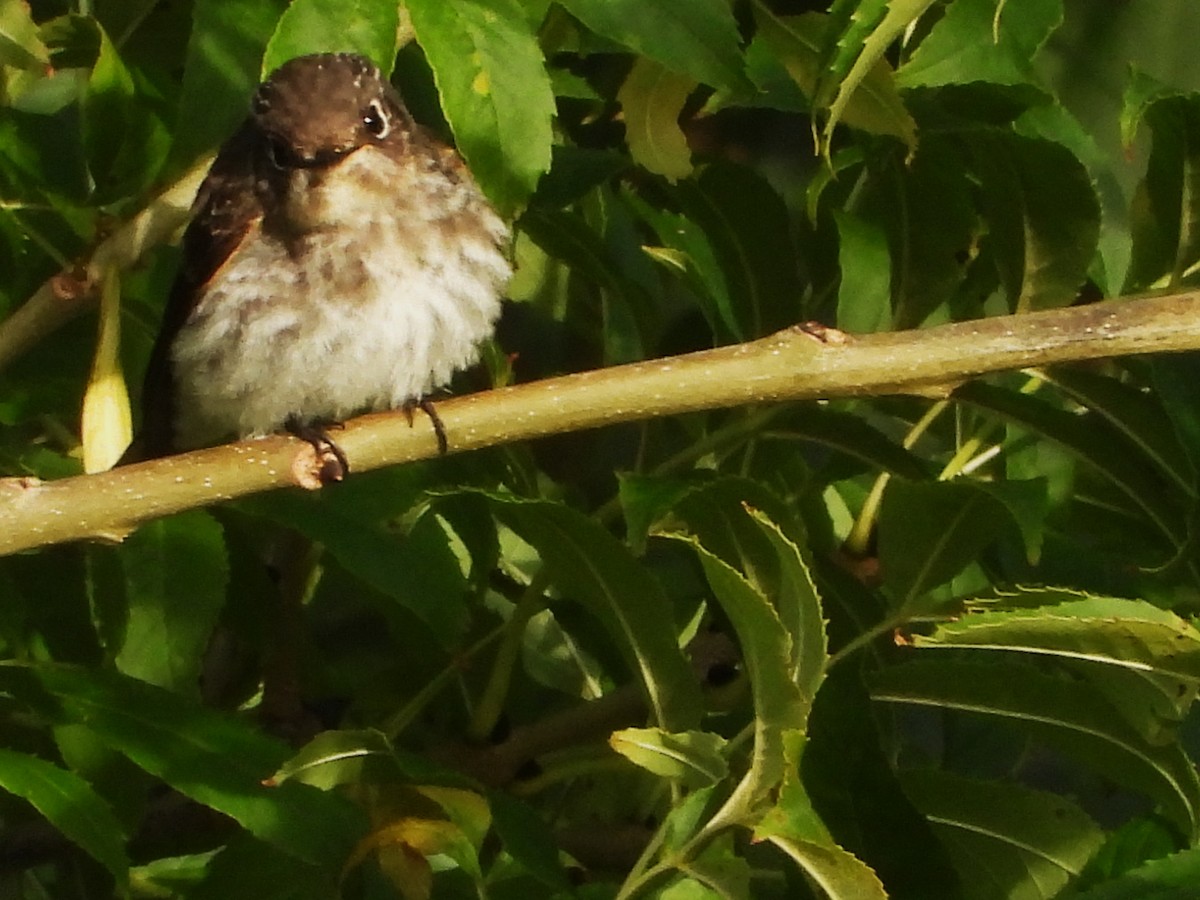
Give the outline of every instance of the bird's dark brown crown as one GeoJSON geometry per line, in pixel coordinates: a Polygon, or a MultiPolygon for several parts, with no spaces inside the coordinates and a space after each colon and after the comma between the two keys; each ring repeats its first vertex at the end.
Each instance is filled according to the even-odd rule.
{"type": "Polygon", "coordinates": [[[300,56],[278,67],[257,90],[252,103],[252,117],[270,141],[272,155],[277,165],[284,167],[309,167],[327,165],[363,146],[398,139],[410,129],[411,121],[399,95],[374,64],[362,56],[345,53],[300,56]]]}

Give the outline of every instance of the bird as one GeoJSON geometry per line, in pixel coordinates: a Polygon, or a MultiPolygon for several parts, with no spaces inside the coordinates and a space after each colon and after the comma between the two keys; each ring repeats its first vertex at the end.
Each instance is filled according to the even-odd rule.
{"type": "Polygon", "coordinates": [[[422,407],[430,415],[442,453],[446,451],[446,431],[428,398],[459,370],[477,362],[481,343],[492,335],[511,272],[509,227],[484,196],[458,152],[413,120],[398,92],[371,60],[353,53],[324,53],[296,57],[274,69],[255,91],[246,120],[222,146],[199,189],[183,239],[181,261],[150,356],[143,389],[139,453],[152,458],[233,439],[259,437],[286,430],[310,441],[321,458],[333,452],[337,479],[350,467],[326,429],[356,414],[387,409],[422,407]]]}

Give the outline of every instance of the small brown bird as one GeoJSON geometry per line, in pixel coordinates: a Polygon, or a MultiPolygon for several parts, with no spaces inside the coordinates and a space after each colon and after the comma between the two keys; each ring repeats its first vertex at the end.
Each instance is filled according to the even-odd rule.
{"type": "Polygon", "coordinates": [[[377,66],[352,54],[320,54],[293,59],[274,71],[255,93],[249,118],[221,149],[197,196],[192,223],[184,234],[182,262],[151,357],[143,395],[142,453],[153,457],[238,437],[260,436],[287,428],[346,461],[322,428],[359,412],[420,405],[430,412],[443,450],[446,438],[427,396],[478,357],[478,345],[492,333],[511,268],[507,254],[509,230],[478,189],[459,155],[416,124],[377,66]]]}

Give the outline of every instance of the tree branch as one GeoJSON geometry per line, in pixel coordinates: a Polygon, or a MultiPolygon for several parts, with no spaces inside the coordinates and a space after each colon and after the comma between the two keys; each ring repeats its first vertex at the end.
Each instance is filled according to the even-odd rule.
{"type": "Polygon", "coordinates": [[[40,286],[28,300],[0,323],[0,370],[57,328],[94,305],[97,286],[105,269],[114,266],[123,270],[134,264],[152,247],[166,240],[187,221],[193,198],[211,162],[211,157],[206,157],[150,203],[133,218],[96,246],[89,259],[70,270],[58,273],[40,286]]]}
{"type": "MultiPolygon", "coordinates": [[[[715,408],[805,399],[901,394],[946,397],[961,382],[991,372],[1127,355],[1200,349],[1200,291],[998,317],[911,331],[855,336],[832,332],[823,341],[799,326],[746,344],[570,375],[438,402],[453,453],[622,422],[715,408]]],[[[284,486],[318,487],[320,462],[306,443],[277,435],[53,482],[18,477],[0,480],[0,554],[84,538],[119,540],[141,523],[177,512],[284,486]]],[[[437,455],[434,429],[420,417],[411,429],[403,412],[370,414],[350,422],[336,437],[355,473],[437,455]]]]}

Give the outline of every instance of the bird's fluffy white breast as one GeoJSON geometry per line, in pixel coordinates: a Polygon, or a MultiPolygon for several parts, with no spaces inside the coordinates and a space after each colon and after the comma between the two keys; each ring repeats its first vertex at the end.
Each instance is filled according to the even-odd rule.
{"type": "Polygon", "coordinates": [[[178,395],[176,429],[179,446],[195,446],[233,435],[252,436],[279,430],[290,416],[310,421],[337,421],[362,411],[397,407],[446,384],[455,371],[476,361],[479,343],[490,335],[500,307],[500,295],[511,268],[501,248],[508,231],[471,183],[451,184],[431,160],[410,157],[398,163],[369,147],[342,161],[340,177],[324,179],[305,170],[294,176],[313,180],[292,196],[303,198],[304,209],[292,212],[315,228],[291,243],[278,238],[244,243],[220,269],[174,343],[173,358],[178,395]],[[464,227],[459,217],[465,213],[476,224],[464,227]]]}

